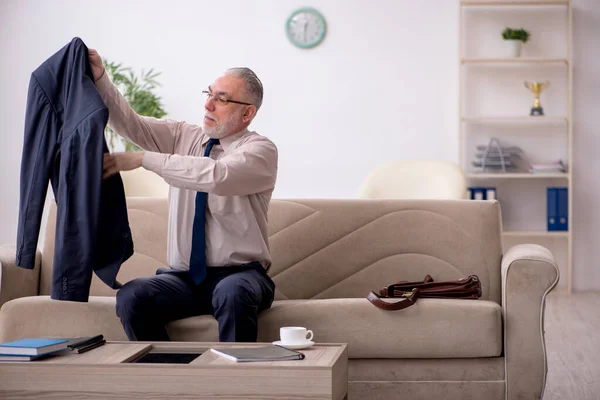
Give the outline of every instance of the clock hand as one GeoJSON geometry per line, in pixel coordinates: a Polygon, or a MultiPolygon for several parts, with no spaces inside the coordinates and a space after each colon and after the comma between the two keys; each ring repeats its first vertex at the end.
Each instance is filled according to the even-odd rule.
{"type": "Polygon", "coordinates": [[[307,38],[307,29],[308,21],[306,20],[304,20],[303,27],[302,26],[303,32],[303,40],[306,44],[307,38]]]}

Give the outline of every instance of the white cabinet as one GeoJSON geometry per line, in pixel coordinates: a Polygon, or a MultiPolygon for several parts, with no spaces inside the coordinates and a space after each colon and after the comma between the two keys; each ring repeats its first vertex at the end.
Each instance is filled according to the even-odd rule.
{"type": "Polygon", "coordinates": [[[571,5],[569,0],[489,1],[460,1],[460,25],[459,130],[460,162],[467,175],[470,187],[495,187],[497,198],[501,205],[503,217],[503,241],[506,248],[519,243],[537,243],[549,248],[557,260],[561,274],[559,289],[571,293],[572,279],[572,194],[572,25],[571,5]],[[503,147],[516,147],[522,151],[514,167],[502,172],[496,169],[476,167],[473,163],[481,156],[477,146],[487,146],[492,138],[497,138],[503,147]],[[568,231],[547,231],[547,189],[552,187],[568,187],[568,231]],[[506,27],[527,30],[531,35],[524,45],[520,56],[514,58],[501,34],[506,27]],[[529,116],[535,98],[525,85],[525,81],[551,82],[549,87],[541,92],[540,101],[544,111],[544,116],[529,116]],[[566,166],[565,172],[531,173],[530,164],[545,164],[561,159],[566,166]]]}

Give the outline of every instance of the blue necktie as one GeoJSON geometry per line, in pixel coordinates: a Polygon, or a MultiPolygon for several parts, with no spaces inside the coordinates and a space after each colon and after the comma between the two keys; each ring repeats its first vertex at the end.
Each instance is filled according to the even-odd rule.
{"type": "MultiPolygon", "coordinates": [[[[207,198],[208,194],[205,192],[197,192],[195,203],[195,212],[192,236],[192,248],[190,260],[190,274],[193,280],[196,284],[200,284],[206,277],[206,241],[205,228],[206,214],[207,198]]],[[[219,144],[219,139],[211,139],[208,142],[204,154],[205,158],[209,156],[212,148],[215,144],[219,144]]]]}

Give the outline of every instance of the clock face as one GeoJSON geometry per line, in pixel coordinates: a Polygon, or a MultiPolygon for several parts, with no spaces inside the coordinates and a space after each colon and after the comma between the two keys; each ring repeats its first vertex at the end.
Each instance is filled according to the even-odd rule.
{"type": "Polygon", "coordinates": [[[295,46],[302,48],[309,48],[317,46],[324,38],[326,30],[326,23],[324,17],[316,10],[312,8],[303,8],[293,12],[286,22],[286,32],[289,39],[295,46]]]}

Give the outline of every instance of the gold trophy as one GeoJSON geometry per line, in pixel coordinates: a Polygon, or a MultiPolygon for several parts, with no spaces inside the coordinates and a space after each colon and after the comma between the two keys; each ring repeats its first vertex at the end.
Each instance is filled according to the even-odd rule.
{"type": "Polygon", "coordinates": [[[544,114],[543,109],[540,104],[539,97],[542,90],[548,88],[550,84],[550,81],[540,82],[532,81],[534,82],[525,81],[524,83],[526,88],[528,88],[534,95],[534,103],[531,109],[530,116],[543,116],[544,114]]]}

